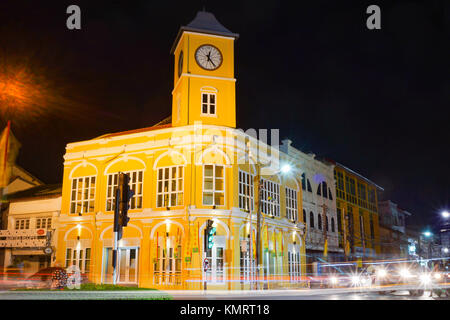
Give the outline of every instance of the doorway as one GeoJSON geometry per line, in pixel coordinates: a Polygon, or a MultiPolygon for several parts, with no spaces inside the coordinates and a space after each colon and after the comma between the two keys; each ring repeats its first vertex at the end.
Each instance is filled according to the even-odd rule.
{"type": "MultiPolygon", "coordinates": [[[[117,273],[118,277],[117,283],[122,284],[138,284],[138,247],[126,247],[124,248],[118,248],[117,269],[117,273]]],[[[112,277],[113,273],[112,262],[113,251],[112,248],[105,248],[105,263],[103,282],[106,283],[112,283],[112,277]]]]}

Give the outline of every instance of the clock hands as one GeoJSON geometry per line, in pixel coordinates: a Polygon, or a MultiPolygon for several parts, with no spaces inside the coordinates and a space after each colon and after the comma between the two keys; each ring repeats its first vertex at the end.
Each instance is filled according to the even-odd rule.
{"type": "Polygon", "coordinates": [[[215,68],[216,66],[213,61],[212,61],[210,57],[211,51],[208,51],[210,52],[206,55],[208,59],[208,61],[210,61],[213,65],[215,68]]]}

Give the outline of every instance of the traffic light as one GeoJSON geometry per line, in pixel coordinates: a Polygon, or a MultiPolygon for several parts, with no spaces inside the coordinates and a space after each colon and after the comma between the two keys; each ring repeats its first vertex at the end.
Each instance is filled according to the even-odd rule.
{"type": "Polygon", "coordinates": [[[134,192],[130,189],[129,184],[129,177],[127,174],[120,172],[118,175],[118,186],[116,190],[115,208],[115,212],[114,231],[119,233],[118,239],[122,239],[122,228],[127,226],[127,224],[129,221],[128,212],[130,205],[129,206],[130,201],[134,194],[134,192]]]}
{"type": "Polygon", "coordinates": [[[217,228],[213,227],[213,222],[212,220],[208,220],[207,222],[207,226],[206,226],[204,235],[205,243],[205,251],[206,251],[212,248],[214,244],[213,238],[217,228]]]}
{"type": "Polygon", "coordinates": [[[119,173],[118,186],[121,195],[119,213],[119,224],[123,227],[127,226],[129,219],[128,215],[128,211],[130,207],[130,201],[132,198],[134,194],[133,190],[130,189],[129,184],[129,179],[130,179],[128,175],[124,173],[119,173]]]}

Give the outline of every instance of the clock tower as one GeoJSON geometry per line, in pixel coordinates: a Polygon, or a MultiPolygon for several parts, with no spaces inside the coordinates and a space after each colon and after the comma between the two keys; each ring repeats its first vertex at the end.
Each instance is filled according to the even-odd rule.
{"type": "Polygon", "coordinates": [[[175,57],[174,78],[174,88],[172,92],[172,127],[192,125],[199,120],[204,124],[232,127],[236,127],[235,83],[234,72],[234,41],[238,38],[238,34],[233,33],[220,24],[211,12],[199,11],[193,21],[186,26],[181,27],[171,50],[175,57]]]}

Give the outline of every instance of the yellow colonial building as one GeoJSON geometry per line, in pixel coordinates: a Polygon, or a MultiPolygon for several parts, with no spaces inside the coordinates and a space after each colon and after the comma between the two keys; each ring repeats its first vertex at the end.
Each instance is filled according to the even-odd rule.
{"type": "Polygon", "coordinates": [[[335,166],[334,173],[336,184],[336,202],[338,222],[339,244],[340,248],[345,248],[345,253],[347,257],[364,261],[376,259],[381,252],[381,247],[379,228],[378,197],[378,193],[384,189],[363,176],[341,164],[333,161],[327,161],[335,166]]]}
{"type": "Polygon", "coordinates": [[[119,172],[129,173],[130,185],[134,192],[129,211],[130,220],[119,243],[118,284],[165,289],[202,289],[206,280],[209,289],[249,289],[254,278],[258,207],[261,211],[260,236],[261,277],[263,285],[270,288],[301,286],[304,272],[304,225],[297,214],[302,210],[302,194],[300,170],[289,156],[279,151],[278,145],[269,145],[249,132],[236,129],[236,118],[234,64],[234,45],[238,36],[221,25],[211,13],[200,11],[191,23],[180,28],[172,49],[175,62],[172,116],[151,127],[105,135],[89,140],[67,144],[64,163],[61,212],[58,222],[56,261],[66,266],[77,265],[94,283],[112,283],[112,266],[114,191],[117,186],[119,172]],[[209,219],[213,220],[216,229],[213,248],[204,250],[204,230],[209,219]],[[294,170],[284,175],[280,168],[288,162],[294,170]],[[205,271],[202,266],[206,258],[210,267],[205,271]]]}

